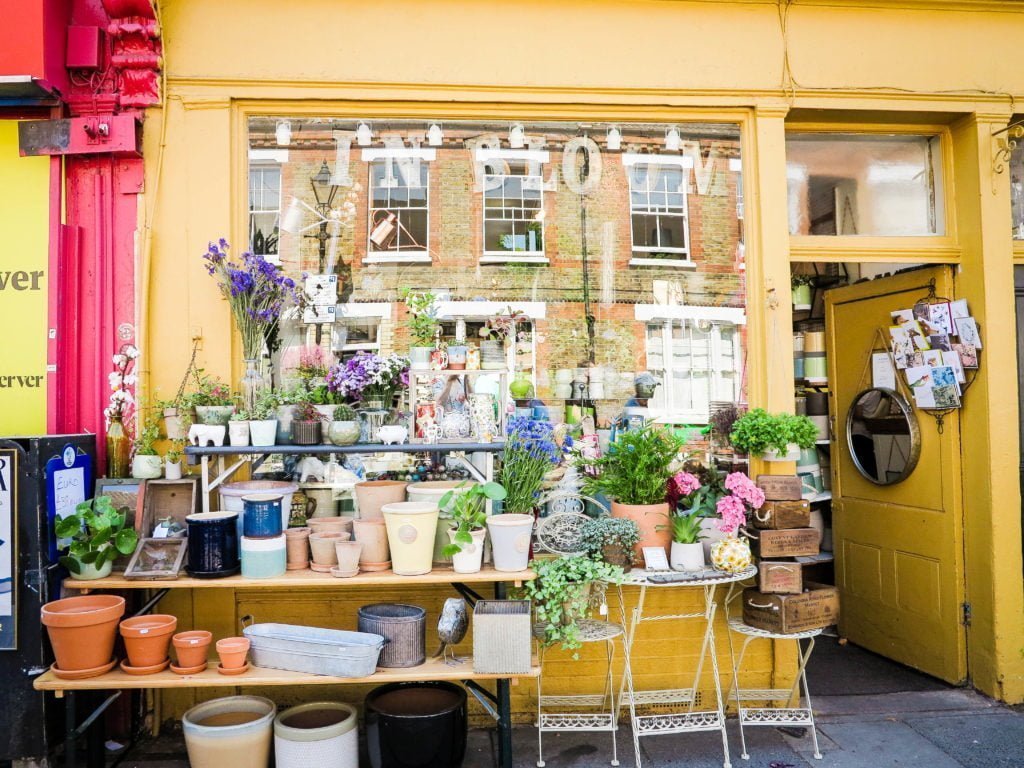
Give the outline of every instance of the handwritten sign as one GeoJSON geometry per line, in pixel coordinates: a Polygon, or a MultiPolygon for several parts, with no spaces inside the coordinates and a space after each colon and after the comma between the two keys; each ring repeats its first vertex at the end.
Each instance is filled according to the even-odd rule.
{"type": "MultiPolygon", "coordinates": [[[[62,451],[61,455],[50,459],[46,465],[46,488],[49,524],[51,532],[56,521],[73,513],[77,505],[88,498],[88,491],[92,482],[92,460],[88,455],[77,452],[73,446],[67,444],[62,451]]],[[[62,548],[67,545],[66,541],[57,541],[53,535],[50,541],[50,551],[51,559],[56,559],[58,547],[62,548]]]]}
{"type": "Polygon", "coordinates": [[[16,588],[17,540],[17,484],[18,480],[17,469],[18,453],[16,449],[0,449],[0,649],[7,650],[17,649],[16,625],[15,621],[17,592],[16,588]]]}

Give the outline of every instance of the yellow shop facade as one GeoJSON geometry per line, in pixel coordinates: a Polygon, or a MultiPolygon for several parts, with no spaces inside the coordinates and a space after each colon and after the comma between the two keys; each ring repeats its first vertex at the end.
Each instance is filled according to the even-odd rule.
{"type": "MultiPolygon", "coordinates": [[[[436,293],[446,334],[462,323],[472,332],[508,306],[526,318],[526,331],[514,346],[516,363],[555,412],[566,396],[558,372],[593,361],[605,371],[597,407],[599,425],[614,420],[638,371],[653,371],[664,383],[652,405],[657,418],[691,434],[696,449],[716,403],[741,402],[775,412],[794,410],[794,327],[825,331],[828,346],[832,508],[836,579],[845,606],[840,633],[885,656],[1010,702],[1024,701],[1024,589],[1022,579],[1015,261],[1024,257],[1014,238],[1024,166],[1008,144],[1024,80],[1008,63],[1024,30],[1024,11],[1016,3],[973,0],[879,2],[610,0],[595,2],[292,3],[176,0],[160,4],[164,63],[163,104],[146,112],[137,299],[144,396],[150,401],[173,396],[195,350],[199,367],[238,384],[244,368],[227,306],[202,266],[207,243],[225,237],[236,253],[252,247],[296,277],[327,272],[340,276],[330,324],[287,323],[272,368],[282,378],[300,348],[316,347],[339,360],[357,350],[409,351],[403,289],[436,293]],[[929,294],[967,301],[985,340],[979,365],[959,408],[937,421],[918,409],[919,461],[906,482],[886,486],[862,480],[846,451],[844,420],[889,314],[929,294]],[[792,274],[819,276],[810,315],[792,310],[792,274]]],[[[236,634],[239,616],[351,629],[358,604],[393,599],[439,609],[445,591],[424,588],[375,594],[174,590],[166,610],[221,635],[236,634]]],[[[691,678],[701,636],[663,626],[639,635],[632,660],[637,690],[691,678]]],[[[545,687],[554,692],[588,692],[601,683],[603,657],[586,652],[545,672],[545,687]]],[[[792,649],[766,644],[750,660],[762,687],[786,685],[796,668],[792,649]]],[[[530,719],[532,686],[513,688],[516,719],[530,719]]],[[[165,693],[168,711],[180,712],[193,693],[165,693]]],[[[657,610],[672,610],[677,597],[658,596],[657,610]]],[[[754,462],[751,473],[791,471],[754,462]]]]}

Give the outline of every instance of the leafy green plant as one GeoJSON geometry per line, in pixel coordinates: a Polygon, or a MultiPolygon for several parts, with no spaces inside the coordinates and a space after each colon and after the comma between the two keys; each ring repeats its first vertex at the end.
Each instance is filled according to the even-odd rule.
{"type": "Polygon", "coordinates": [[[486,523],[486,500],[504,500],[507,494],[503,486],[495,482],[469,485],[463,492],[457,492],[467,485],[462,483],[455,489],[449,491],[440,499],[439,506],[442,511],[449,513],[455,523],[456,533],[453,542],[444,547],[443,553],[447,558],[461,552],[463,546],[472,544],[471,531],[482,529],[486,523]]]}
{"type": "Polygon", "coordinates": [[[600,474],[587,479],[584,486],[584,492],[589,495],[602,494],[622,504],[633,505],[647,505],[663,503],[666,499],[667,483],[671,474],[670,467],[675,461],[684,444],[682,439],[653,425],[641,429],[628,431],[620,436],[605,455],[587,464],[600,474]]]}
{"type": "Polygon", "coordinates": [[[119,554],[128,555],[134,552],[138,537],[133,529],[125,528],[128,508],[116,509],[109,497],[102,496],[77,504],[75,512],[57,521],[55,525],[55,532],[58,539],[71,539],[66,555],[59,557],[60,564],[76,575],[82,574],[82,565],[90,565],[98,569],[117,558],[119,554]]]}
{"type": "Polygon", "coordinates": [[[194,369],[190,389],[182,397],[177,407],[184,408],[199,406],[229,406],[234,404],[234,399],[229,386],[215,377],[205,374],[203,369],[194,369]]]}
{"type": "Polygon", "coordinates": [[[335,421],[356,421],[358,417],[357,412],[349,405],[345,404],[341,404],[334,408],[333,419],[335,421]]]}
{"type": "Polygon", "coordinates": [[[432,292],[420,293],[414,293],[406,288],[403,292],[404,301],[409,311],[409,318],[407,325],[413,346],[433,346],[437,329],[441,325],[437,319],[437,311],[435,305],[436,297],[432,292]]]}
{"type": "Polygon", "coordinates": [[[633,549],[639,541],[639,529],[637,523],[629,519],[604,516],[596,518],[592,518],[582,526],[581,539],[583,545],[592,558],[602,558],[604,546],[618,546],[622,548],[630,563],[634,563],[634,553],[633,549]]]}
{"type": "Polygon", "coordinates": [[[276,409],[280,403],[279,397],[274,391],[267,389],[260,393],[249,412],[249,419],[253,421],[260,421],[276,419],[276,409]]]}
{"type": "Polygon", "coordinates": [[[250,412],[243,409],[234,411],[229,418],[230,421],[247,421],[251,420],[251,416],[250,412]]]}
{"type": "Polygon", "coordinates": [[[791,276],[791,287],[795,288],[799,286],[813,286],[815,276],[807,274],[795,274],[791,276]]]}
{"type": "Polygon", "coordinates": [[[672,537],[674,542],[682,544],[689,544],[696,543],[705,537],[701,534],[701,523],[705,516],[697,511],[690,510],[672,515],[671,520],[672,537]]]}
{"type": "Polygon", "coordinates": [[[160,432],[158,427],[155,423],[145,420],[142,427],[140,428],[134,444],[134,449],[135,455],[146,456],[154,456],[158,454],[155,444],[160,439],[160,432]]]}
{"type": "Polygon", "coordinates": [[[731,444],[738,450],[756,456],[762,456],[767,450],[775,450],[781,453],[786,453],[789,444],[795,444],[802,448],[809,448],[815,444],[817,433],[815,425],[807,417],[781,413],[773,415],[763,409],[759,408],[746,413],[735,422],[730,438],[731,444]]]}
{"type": "Polygon", "coordinates": [[[574,650],[581,646],[577,621],[584,616],[591,603],[591,585],[595,583],[606,584],[621,584],[624,576],[622,568],[584,556],[575,556],[552,559],[538,559],[531,562],[530,567],[537,575],[537,579],[527,582],[522,590],[525,597],[533,601],[537,619],[544,627],[543,643],[547,646],[560,642],[563,649],[574,650]]]}

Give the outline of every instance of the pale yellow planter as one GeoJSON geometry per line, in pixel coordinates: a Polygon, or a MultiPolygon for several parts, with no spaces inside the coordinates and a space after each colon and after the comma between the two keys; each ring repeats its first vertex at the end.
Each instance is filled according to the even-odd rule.
{"type": "Polygon", "coordinates": [[[432,569],[434,542],[437,531],[439,512],[437,504],[426,502],[400,502],[383,505],[382,510],[386,525],[392,560],[392,570],[397,575],[409,576],[429,573],[432,569]]]}

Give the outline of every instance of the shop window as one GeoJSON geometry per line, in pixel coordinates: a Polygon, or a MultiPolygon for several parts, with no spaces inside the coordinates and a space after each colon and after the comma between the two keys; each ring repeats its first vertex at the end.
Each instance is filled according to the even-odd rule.
{"type": "Polygon", "coordinates": [[[277,257],[278,253],[281,200],[281,167],[277,164],[251,164],[249,175],[249,249],[256,254],[277,257]]]}
{"type": "Polygon", "coordinates": [[[390,260],[393,256],[405,261],[407,256],[418,255],[429,262],[429,164],[425,162],[400,163],[389,160],[378,160],[369,164],[369,208],[367,244],[369,262],[390,260]]]}
{"type": "Polygon", "coordinates": [[[791,235],[914,236],[943,235],[945,230],[940,141],[938,136],[792,133],[786,137],[789,227],[791,235]]]}
{"type": "MultiPolygon", "coordinates": [[[[628,175],[630,194],[630,214],[633,257],[632,264],[643,264],[652,261],[657,264],[679,262],[687,264],[689,255],[689,232],[686,188],[687,174],[682,164],[672,164],[640,162],[631,167],[628,175]]],[[[670,158],[679,162],[689,158],[670,158]]]]}
{"type": "Polygon", "coordinates": [[[484,173],[483,218],[484,260],[511,260],[544,259],[544,212],[543,179],[526,160],[507,160],[505,171],[501,173],[484,173]]]}
{"type": "Polygon", "coordinates": [[[1014,240],[1024,241],[1024,143],[1018,141],[1012,152],[1010,163],[1012,233],[1014,240]]]}
{"type": "Polygon", "coordinates": [[[667,319],[647,323],[646,358],[648,370],[663,381],[650,404],[653,413],[662,421],[672,423],[707,424],[712,401],[737,401],[741,399],[740,332],[735,324],[720,321],[667,319]]]}

